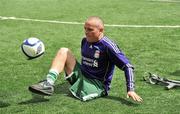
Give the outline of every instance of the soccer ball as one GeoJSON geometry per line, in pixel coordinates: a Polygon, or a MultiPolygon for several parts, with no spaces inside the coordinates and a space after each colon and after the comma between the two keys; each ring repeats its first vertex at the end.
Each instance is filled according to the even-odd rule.
{"type": "Polygon", "coordinates": [[[22,52],[29,58],[27,59],[33,59],[39,57],[44,54],[45,50],[45,47],[43,42],[37,38],[33,37],[30,37],[32,38],[25,39],[22,44],[21,47],[22,52]]]}

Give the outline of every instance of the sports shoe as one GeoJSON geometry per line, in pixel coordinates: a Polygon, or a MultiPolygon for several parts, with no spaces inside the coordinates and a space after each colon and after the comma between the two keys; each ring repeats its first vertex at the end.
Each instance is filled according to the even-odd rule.
{"type": "Polygon", "coordinates": [[[39,83],[29,86],[29,91],[30,91],[37,94],[51,96],[53,94],[54,90],[53,84],[52,86],[49,82],[46,81],[48,80],[42,80],[44,81],[40,81],[39,83]]]}

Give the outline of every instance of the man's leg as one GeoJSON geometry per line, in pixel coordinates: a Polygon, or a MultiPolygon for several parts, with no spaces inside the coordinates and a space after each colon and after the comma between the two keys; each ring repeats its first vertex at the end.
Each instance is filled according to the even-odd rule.
{"type": "Polygon", "coordinates": [[[55,80],[57,79],[58,74],[62,72],[64,69],[65,71],[68,75],[73,71],[73,70],[75,66],[76,62],[76,60],[71,51],[67,48],[61,48],[57,53],[53,61],[52,62],[51,69],[50,67],[49,74],[47,76],[47,80],[53,85],[55,80]]]}
{"type": "Polygon", "coordinates": [[[37,84],[35,84],[29,87],[29,90],[32,92],[45,95],[52,95],[52,94],[54,90],[54,86],[53,88],[54,83],[57,78],[57,77],[59,74],[60,73],[65,69],[65,72],[69,75],[73,70],[75,66],[76,62],[76,60],[71,51],[67,48],[61,48],[57,53],[54,59],[53,59],[51,67],[48,74],[47,75],[47,79],[37,84]]]}
{"type": "Polygon", "coordinates": [[[62,72],[64,69],[65,67],[66,72],[71,73],[76,63],[76,60],[71,51],[67,48],[61,48],[57,53],[53,61],[52,62],[51,69],[54,69],[58,71],[58,73],[62,72]]]}

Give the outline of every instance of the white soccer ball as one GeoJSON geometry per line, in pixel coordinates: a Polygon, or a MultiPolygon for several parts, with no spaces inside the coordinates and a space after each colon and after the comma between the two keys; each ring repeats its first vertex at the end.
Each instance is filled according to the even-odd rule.
{"type": "Polygon", "coordinates": [[[30,38],[26,39],[25,39],[22,44],[21,47],[22,51],[28,58],[29,59],[33,59],[39,57],[44,54],[45,50],[45,47],[43,42],[37,38],[33,37],[30,38]]]}

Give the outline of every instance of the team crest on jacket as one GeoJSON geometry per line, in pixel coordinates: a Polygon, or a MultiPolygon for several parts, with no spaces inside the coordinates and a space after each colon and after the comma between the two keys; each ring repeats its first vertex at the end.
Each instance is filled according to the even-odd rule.
{"type": "Polygon", "coordinates": [[[94,56],[94,58],[98,59],[100,55],[100,50],[96,50],[94,56]]]}

